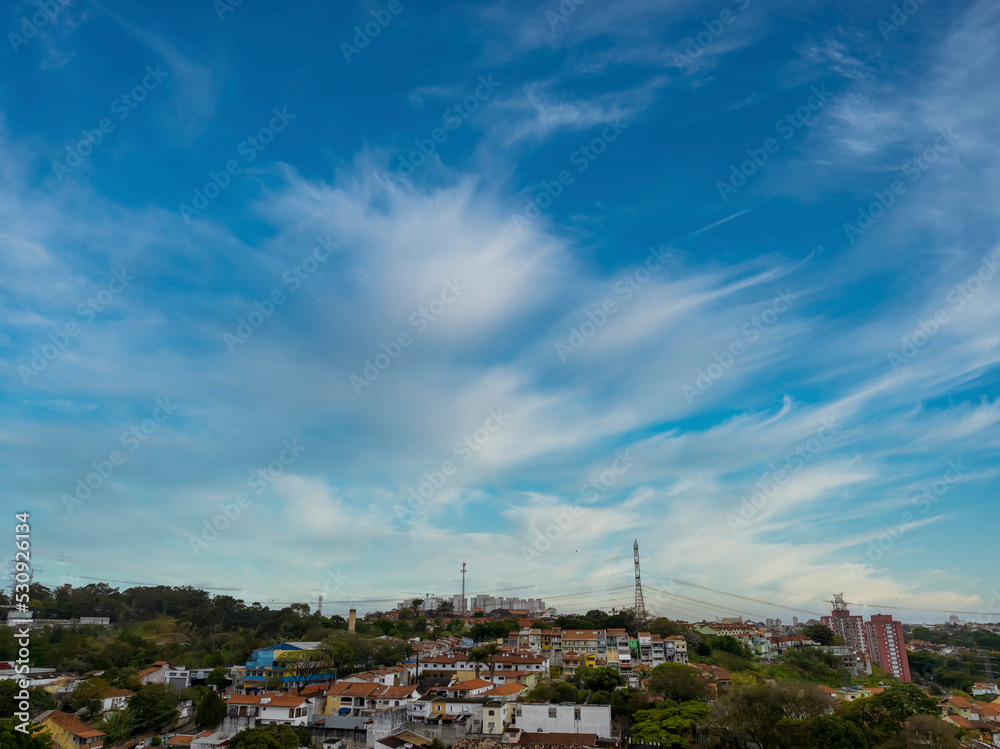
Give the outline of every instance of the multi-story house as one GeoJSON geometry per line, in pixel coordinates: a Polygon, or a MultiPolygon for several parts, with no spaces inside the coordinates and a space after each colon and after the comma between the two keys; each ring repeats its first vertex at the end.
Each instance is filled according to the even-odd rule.
{"type": "Polygon", "coordinates": [[[664,639],[665,657],[668,661],[683,663],[689,663],[687,642],[683,636],[676,635],[674,636],[669,636],[664,639]]]}
{"type": "MultiPolygon", "coordinates": [[[[253,651],[251,660],[247,661],[243,675],[245,689],[252,690],[274,688],[281,686],[288,688],[296,685],[296,678],[288,659],[294,659],[297,654],[305,658],[319,649],[322,643],[315,641],[306,642],[286,642],[253,651]]],[[[327,671],[318,671],[309,675],[305,682],[310,683],[332,682],[335,678],[335,673],[332,669],[327,671]]]]}
{"type": "Polygon", "coordinates": [[[594,660],[607,660],[607,645],[606,632],[602,630],[562,630],[561,636],[563,653],[571,651],[583,657],[590,655],[594,656],[594,660]]]}
{"type": "Polygon", "coordinates": [[[514,703],[510,701],[489,700],[483,704],[482,710],[481,731],[484,735],[498,736],[503,734],[504,728],[513,721],[514,703]]]}
{"type": "Polygon", "coordinates": [[[91,728],[76,716],[57,710],[53,710],[42,713],[34,720],[48,731],[55,746],[61,749],[99,749],[103,747],[106,734],[99,730],[91,728]]]}
{"type": "Polygon", "coordinates": [[[542,650],[542,630],[533,628],[519,631],[517,637],[517,646],[518,650],[530,650],[540,654],[542,650]]]}
{"type": "Polygon", "coordinates": [[[497,702],[483,697],[454,698],[437,694],[424,697],[407,704],[409,722],[437,725],[465,725],[469,733],[479,733],[482,726],[482,711],[486,701],[497,702]]]}
{"type": "Polygon", "coordinates": [[[405,705],[420,697],[416,686],[390,686],[374,683],[342,681],[333,684],[325,691],[325,701],[321,704],[320,715],[337,715],[355,717],[367,717],[375,710],[405,705]]]}
{"type": "Polygon", "coordinates": [[[611,738],[611,705],[580,705],[564,703],[559,705],[530,703],[516,703],[515,708],[514,726],[522,731],[548,733],[594,734],[601,738],[611,738]]]}
{"type": "Polygon", "coordinates": [[[226,701],[227,711],[223,724],[223,732],[227,732],[231,735],[243,730],[275,723],[296,726],[305,726],[311,723],[314,713],[314,703],[318,698],[311,696],[300,696],[275,693],[266,693],[255,695],[235,695],[226,701]]]}
{"type": "Polygon", "coordinates": [[[607,629],[606,634],[607,645],[606,649],[608,665],[624,673],[630,673],[632,668],[632,654],[629,635],[625,629],[607,629]]]}

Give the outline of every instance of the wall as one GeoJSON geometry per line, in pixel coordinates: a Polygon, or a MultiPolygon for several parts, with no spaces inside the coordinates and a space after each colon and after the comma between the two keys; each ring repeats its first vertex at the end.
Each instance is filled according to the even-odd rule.
{"type": "Polygon", "coordinates": [[[574,705],[528,704],[516,704],[514,722],[516,726],[526,732],[594,733],[603,738],[611,738],[611,709],[609,705],[574,705]],[[549,709],[556,709],[556,717],[549,717],[549,709]],[[578,708],[580,712],[580,720],[575,720],[575,712],[578,708]]]}

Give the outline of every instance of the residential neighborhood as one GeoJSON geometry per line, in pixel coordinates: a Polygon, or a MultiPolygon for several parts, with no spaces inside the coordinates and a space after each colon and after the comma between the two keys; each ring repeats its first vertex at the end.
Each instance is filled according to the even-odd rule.
{"type": "MultiPolygon", "coordinates": [[[[734,616],[695,621],[593,610],[583,614],[562,614],[540,605],[538,614],[507,610],[465,611],[463,598],[440,599],[441,613],[418,602],[387,612],[348,612],[348,616],[326,619],[304,607],[284,612],[282,622],[299,622],[298,631],[327,635],[319,639],[289,639],[251,648],[242,662],[190,667],[162,658],[149,663],[68,673],[37,666],[24,681],[37,708],[27,714],[32,734],[60,749],[103,749],[145,747],[241,748],[244,735],[287,732],[288,741],[319,749],[404,749],[408,747],[490,749],[505,745],[620,748],[674,740],[711,747],[731,730],[717,720],[746,690],[774,690],[775,700],[797,682],[808,693],[815,725],[834,719],[848,725],[862,705],[906,696],[914,715],[886,730],[902,735],[930,724],[965,746],[1000,746],[1000,691],[995,680],[969,679],[963,689],[943,687],[924,662],[945,657],[935,643],[954,631],[973,641],[1000,642],[1000,625],[983,627],[960,622],[931,627],[905,626],[888,615],[873,615],[870,622],[852,615],[839,594],[833,596],[830,615],[804,622],[734,616]],[[414,624],[423,632],[404,637],[379,632],[413,631],[414,624]],[[673,729],[655,728],[660,713],[673,729]]],[[[15,670],[0,671],[0,689],[20,687],[15,670]]],[[[41,634],[67,630],[36,628],[41,634]]],[[[102,637],[116,637],[114,625],[102,637]]]]}

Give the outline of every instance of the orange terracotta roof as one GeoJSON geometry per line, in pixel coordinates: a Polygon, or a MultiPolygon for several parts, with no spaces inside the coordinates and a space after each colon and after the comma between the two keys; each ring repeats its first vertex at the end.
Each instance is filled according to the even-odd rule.
{"type": "Polygon", "coordinates": [[[483,693],[482,696],[508,696],[516,693],[526,688],[524,685],[513,683],[508,683],[510,684],[499,685],[483,693]]]}
{"type": "Polygon", "coordinates": [[[329,696],[359,696],[363,697],[378,696],[386,687],[379,684],[367,682],[338,682],[331,685],[326,694],[329,696]]]}
{"type": "Polygon", "coordinates": [[[390,699],[410,697],[416,689],[415,685],[411,686],[389,686],[385,688],[385,692],[381,695],[381,697],[390,699]]]}
{"type": "Polygon", "coordinates": [[[970,721],[959,715],[950,714],[943,716],[943,719],[950,721],[961,728],[972,729],[973,727],[970,721]]]}
{"type": "Polygon", "coordinates": [[[236,695],[227,700],[227,704],[244,705],[254,705],[284,707],[297,707],[310,698],[303,696],[286,695],[278,693],[270,693],[259,695],[236,695]],[[262,700],[270,698],[268,702],[262,702],[262,700]]]}
{"type": "Polygon", "coordinates": [[[106,735],[101,731],[92,729],[76,716],[57,710],[51,713],[45,720],[49,721],[70,733],[81,738],[92,738],[106,735]]]}
{"type": "Polygon", "coordinates": [[[189,746],[195,737],[191,735],[176,735],[166,740],[165,745],[168,746],[189,746]]]}
{"type": "Polygon", "coordinates": [[[133,696],[135,693],[129,690],[120,688],[112,688],[104,692],[103,697],[104,699],[118,697],[133,696]]]}

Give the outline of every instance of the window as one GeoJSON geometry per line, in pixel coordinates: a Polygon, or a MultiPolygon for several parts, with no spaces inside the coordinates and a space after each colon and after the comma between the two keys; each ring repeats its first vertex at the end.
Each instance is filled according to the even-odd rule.
{"type": "Polygon", "coordinates": [[[574,710],[574,720],[581,720],[581,708],[579,707],[575,707],[574,710]]]}
{"type": "Polygon", "coordinates": [[[556,718],[557,716],[557,708],[548,708],[548,717],[551,718],[556,718]]]}

